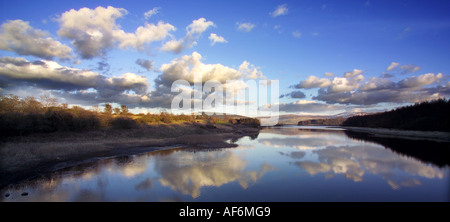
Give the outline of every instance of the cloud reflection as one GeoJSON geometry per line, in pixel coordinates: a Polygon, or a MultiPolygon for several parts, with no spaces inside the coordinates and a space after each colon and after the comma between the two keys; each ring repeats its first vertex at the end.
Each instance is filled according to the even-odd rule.
{"type": "Polygon", "coordinates": [[[274,129],[265,129],[263,132],[267,133],[265,137],[258,139],[258,142],[267,146],[279,148],[287,147],[294,148],[301,150],[313,150],[319,148],[324,148],[328,146],[337,145],[343,145],[353,141],[348,141],[344,135],[343,131],[333,130],[325,130],[293,128],[282,128],[280,129],[276,128],[274,129]]]}
{"type": "Polygon", "coordinates": [[[379,175],[394,189],[398,189],[401,187],[409,186],[408,187],[421,185],[421,181],[414,177],[420,177],[430,179],[436,178],[443,179],[444,173],[438,168],[426,165],[419,161],[409,157],[397,155],[391,151],[374,144],[361,144],[363,145],[335,147],[331,146],[324,149],[316,150],[311,152],[317,155],[318,162],[308,160],[302,161],[296,161],[295,164],[311,175],[315,175],[321,173],[329,173],[346,175],[345,177],[356,182],[362,181],[363,177],[366,172],[379,175]],[[403,175],[406,173],[408,176],[403,175]]]}
{"type": "Polygon", "coordinates": [[[237,181],[242,188],[246,189],[250,184],[255,182],[263,176],[268,170],[273,170],[272,166],[268,164],[263,164],[257,171],[244,171],[247,162],[233,152],[227,151],[225,152],[200,152],[195,153],[189,152],[181,152],[162,158],[155,159],[155,169],[161,174],[160,183],[164,186],[170,187],[171,189],[196,198],[200,196],[202,187],[209,186],[219,187],[225,184],[237,181]]]}

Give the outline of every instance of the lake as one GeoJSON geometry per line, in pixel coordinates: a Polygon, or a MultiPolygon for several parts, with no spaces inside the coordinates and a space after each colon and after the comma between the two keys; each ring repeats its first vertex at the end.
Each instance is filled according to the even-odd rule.
{"type": "Polygon", "coordinates": [[[297,202],[310,201],[449,201],[449,167],[448,158],[441,152],[450,144],[427,141],[369,137],[362,134],[352,133],[339,128],[289,126],[285,127],[263,128],[256,138],[244,137],[234,142],[238,147],[217,149],[173,148],[143,154],[114,158],[110,158],[61,170],[45,177],[11,186],[2,190],[2,201],[154,201],[181,201],[185,202],[198,201],[277,201],[293,201],[297,202]]]}

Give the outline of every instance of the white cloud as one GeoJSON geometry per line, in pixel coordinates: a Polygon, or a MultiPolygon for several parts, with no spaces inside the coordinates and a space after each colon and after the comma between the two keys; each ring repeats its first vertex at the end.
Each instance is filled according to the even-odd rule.
{"type": "Polygon", "coordinates": [[[192,55],[186,55],[179,58],[173,59],[170,63],[161,65],[160,71],[164,73],[159,76],[159,79],[169,87],[173,81],[181,79],[194,83],[196,76],[201,78],[203,83],[209,80],[215,80],[224,83],[228,80],[238,79],[242,77],[242,74],[238,70],[219,64],[204,64],[202,61],[202,57],[198,52],[193,52],[192,55]]]}
{"type": "Polygon", "coordinates": [[[273,17],[277,17],[282,15],[286,15],[288,12],[287,4],[284,4],[280,5],[272,12],[269,14],[273,17]]]}
{"type": "Polygon", "coordinates": [[[302,34],[300,31],[296,30],[297,31],[293,31],[292,34],[295,38],[300,38],[302,34]]]}
{"type": "Polygon", "coordinates": [[[57,20],[60,24],[58,35],[71,39],[73,44],[79,52],[82,58],[91,58],[104,55],[107,50],[114,47],[127,48],[135,48],[139,50],[143,50],[145,45],[155,41],[160,41],[164,39],[168,36],[170,31],[174,31],[175,27],[170,24],[160,21],[157,25],[151,24],[146,24],[137,28],[135,33],[128,33],[122,30],[120,26],[115,21],[128,13],[125,9],[108,6],[107,8],[99,7],[94,9],[84,8],[77,10],[72,9],[63,13],[57,20]]]}
{"type": "Polygon", "coordinates": [[[193,21],[191,24],[186,27],[187,35],[188,36],[194,35],[198,34],[198,35],[203,33],[207,28],[211,27],[215,27],[215,24],[211,21],[206,21],[206,19],[204,18],[200,18],[198,19],[193,21]]]}
{"type": "Polygon", "coordinates": [[[419,71],[421,68],[422,67],[411,64],[407,65],[401,65],[400,67],[400,63],[394,62],[392,62],[390,66],[385,70],[388,71],[394,71],[399,69],[401,70],[401,74],[405,74],[412,73],[419,71]]]}
{"type": "Polygon", "coordinates": [[[246,78],[251,79],[263,78],[263,76],[262,72],[248,62],[246,61],[244,61],[239,67],[239,72],[242,76],[246,78]]]}
{"type": "Polygon", "coordinates": [[[357,78],[348,78],[336,77],[332,80],[331,84],[328,88],[328,92],[333,93],[338,93],[347,92],[356,89],[360,86],[360,82],[364,80],[364,77],[361,75],[359,75],[355,77],[357,78]]]}
{"type": "MultiPolygon", "coordinates": [[[[333,104],[337,103],[342,104],[371,105],[382,103],[395,103],[416,102],[450,96],[450,82],[442,82],[447,79],[442,73],[435,74],[429,73],[410,77],[394,82],[386,78],[381,78],[373,77],[366,81],[362,70],[355,69],[352,71],[344,73],[343,77],[334,77],[333,79],[321,78],[314,76],[310,76],[306,79],[301,81],[293,88],[304,89],[319,88],[317,96],[313,96],[312,99],[322,101],[328,104],[333,104]]],[[[401,65],[393,63],[393,68],[398,67],[401,65]]],[[[331,74],[325,76],[333,77],[331,74]]]]}
{"type": "Polygon", "coordinates": [[[169,52],[180,53],[184,48],[184,42],[181,38],[181,40],[171,40],[166,42],[161,48],[162,51],[169,52]]]}
{"type": "Polygon", "coordinates": [[[204,32],[210,27],[215,27],[215,25],[212,21],[208,21],[207,22],[205,18],[200,18],[196,20],[193,20],[191,24],[186,27],[186,36],[182,39],[177,40],[175,39],[170,40],[165,43],[164,44],[161,48],[162,51],[169,52],[180,53],[183,49],[190,48],[195,45],[197,44],[197,40],[201,35],[204,32]]]}
{"type": "Polygon", "coordinates": [[[401,74],[413,73],[418,71],[422,68],[419,66],[418,66],[410,64],[411,65],[404,65],[400,66],[400,70],[401,69],[403,70],[401,74]]]}
{"type": "Polygon", "coordinates": [[[145,45],[149,43],[164,40],[168,36],[170,31],[174,31],[175,27],[168,23],[165,23],[161,21],[157,25],[153,24],[145,24],[145,26],[139,26],[135,33],[126,33],[122,30],[119,30],[113,33],[115,38],[119,43],[119,47],[125,49],[130,48],[135,48],[139,50],[143,50],[145,45]]]}
{"type": "Polygon", "coordinates": [[[20,20],[9,20],[1,25],[0,36],[0,49],[15,52],[20,55],[32,55],[40,58],[49,59],[56,57],[63,59],[68,59],[72,58],[72,49],[69,47],[50,37],[50,34],[44,31],[31,27],[28,22],[20,20]]]}
{"type": "Polygon", "coordinates": [[[255,66],[246,61],[241,64],[237,70],[230,67],[219,64],[204,64],[202,55],[194,51],[191,55],[185,55],[172,60],[170,63],[162,64],[160,69],[161,74],[155,79],[155,90],[151,92],[151,98],[154,103],[150,105],[159,106],[170,107],[172,99],[175,95],[171,90],[172,84],[178,80],[186,80],[191,84],[200,82],[204,83],[210,80],[221,82],[224,92],[228,87],[236,90],[235,94],[237,94],[247,87],[247,85],[243,78],[248,78],[263,77],[262,72],[258,70],[255,66]]]}
{"type": "Polygon", "coordinates": [[[386,71],[390,71],[395,69],[396,68],[400,65],[400,63],[394,62],[392,62],[388,67],[386,70],[386,71]]]}
{"type": "Polygon", "coordinates": [[[415,77],[409,77],[405,79],[402,80],[398,83],[399,87],[406,88],[418,88],[428,85],[430,85],[438,81],[443,78],[443,74],[441,73],[436,74],[436,75],[432,73],[428,73],[415,77]]]}
{"type": "Polygon", "coordinates": [[[144,13],[144,16],[146,20],[147,20],[154,15],[158,14],[160,9],[162,8],[159,7],[154,7],[154,8],[144,13]]]}
{"type": "Polygon", "coordinates": [[[211,33],[209,37],[210,41],[211,41],[211,45],[214,45],[216,43],[227,43],[227,39],[226,41],[225,38],[214,33],[211,33]]]}
{"type": "Polygon", "coordinates": [[[327,86],[331,85],[331,80],[324,78],[319,78],[315,76],[309,76],[306,80],[302,80],[299,84],[295,85],[295,88],[300,88],[298,89],[304,88],[306,89],[324,87],[329,87],[327,86]]]}
{"type": "Polygon", "coordinates": [[[254,28],[255,28],[255,24],[249,23],[250,22],[246,23],[241,23],[237,22],[236,25],[238,26],[238,30],[242,31],[249,32],[254,28]]]}
{"type": "Polygon", "coordinates": [[[8,81],[10,89],[26,87],[54,90],[64,99],[71,99],[71,101],[83,101],[84,104],[96,104],[104,102],[118,102],[136,105],[148,99],[148,89],[149,85],[146,78],[132,73],[125,73],[119,76],[108,77],[89,70],[79,69],[63,66],[53,61],[42,60],[31,62],[23,58],[2,57],[0,60],[0,77],[8,81]]]}
{"type": "Polygon", "coordinates": [[[359,75],[363,73],[363,71],[358,69],[354,69],[353,71],[347,72],[344,73],[344,77],[349,78],[349,77],[353,77],[359,75]]]}

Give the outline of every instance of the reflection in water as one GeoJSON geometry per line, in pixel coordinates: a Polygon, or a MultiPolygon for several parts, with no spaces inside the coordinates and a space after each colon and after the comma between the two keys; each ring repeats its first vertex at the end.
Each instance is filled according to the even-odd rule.
{"type": "Polygon", "coordinates": [[[247,163],[234,153],[230,151],[224,152],[202,152],[198,153],[180,152],[175,155],[168,156],[165,158],[156,159],[155,166],[155,170],[161,173],[160,183],[164,186],[168,186],[173,190],[190,195],[194,198],[200,196],[200,188],[207,186],[212,186],[219,187],[230,182],[237,181],[245,190],[249,185],[249,183],[255,182],[260,178],[268,171],[274,168],[268,164],[263,164],[258,171],[243,171],[247,163]]]}
{"type": "Polygon", "coordinates": [[[443,142],[426,141],[420,140],[412,140],[393,138],[387,138],[372,136],[363,133],[359,133],[351,131],[345,131],[345,133],[348,137],[353,138],[359,140],[373,142],[381,145],[398,153],[403,155],[407,155],[418,159],[427,163],[431,163],[440,167],[450,166],[450,144],[443,142]]]}
{"type": "Polygon", "coordinates": [[[436,178],[440,179],[444,178],[444,174],[439,168],[426,165],[419,161],[408,157],[395,155],[392,151],[369,145],[355,145],[357,146],[335,147],[328,147],[324,149],[312,151],[318,155],[318,162],[306,161],[298,161],[294,163],[307,172],[312,175],[319,173],[326,173],[343,174],[346,178],[351,179],[356,182],[362,181],[366,171],[375,174],[379,175],[389,183],[393,188],[397,188],[403,185],[407,186],[420,185],[420,181],[413,176],[419,176],[425,178],[432,179],[436,178]],[[407,177],[402,173],[408,173],[407,177]]]}
{"type": "Polygon", "coordinates": [[[194,149],[180,148],[158,151],[140,155],[106,159],[60,171],[42,178],[6,188],[1,191],[2,201],[317,201],[356,201],[387,200],[448,201],[448,165],[431,161],[433,154],[425,154],[426,158],[418,156],[415,152],[403,152],[406,143],[410,148],[422,151],[421,147],[430,147],[430,143],[415,141],[411,143],[400,140],[385,139],[381,142],[373,138],[366,139],[360,135],[355,136],[341,129],[283,127],[283,128],[264,128],[256,138],[245,137],[234,142],[240,146],[235,148],[219,149],[194,149]],[[413,145],[420,144],[418,148],[413,145]]]}
{"type": "MultiPolygon", "coordinates": [[[[151,191],[156,187],[155,183],[159,183],[163,187],[168,187],[173,191],[196,198],[200,196],[202,187],[219,187],[225,184],[236,182],[245,189],[262,177],[266,173],[274,168],[265,162],[257,170],[245,170],[247,162],[231,151],[219,151],[211,152],[205,151],[189,152],[194,149],[173,149],[175,150],[153,152],[145,155],[122,157],[103,160],[95,163],[76,167],[69,170],[52,175],[50,179],[44,179],[32,181],[24,185],[20,185],[4,190],[10,197],[5,200],[28,201],[112,201],[116,197],[119,202],[122,198],[120,194],[121,190],[117,190],[113,195],[110,191],[117,189],[121,182],[125,182],[134,188],[134,192],[135,200],[127,196],[122,200],[145,201],[162,201],[154,196],[141,196],[140,192],[151,191]],[[32,195],[24,197],[19,194],[25,190],[32,195]],[[70,189],[66,184],[71,184],[70,189]]],[[[174,199],[182,200],[178,196],[174,199]]]]}

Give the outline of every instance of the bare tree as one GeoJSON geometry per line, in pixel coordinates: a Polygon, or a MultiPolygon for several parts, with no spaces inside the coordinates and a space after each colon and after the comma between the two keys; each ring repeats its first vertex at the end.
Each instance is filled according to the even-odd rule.
{"type": "Polygon", "coordinates": [[[49,93],[44,93],[44,94],[40,96],[40,101],[43,106],[43,107],[47,108],[50,107],[54,107],[58,106],[58,99],[56,97],[52,97],[49,93]]]}

